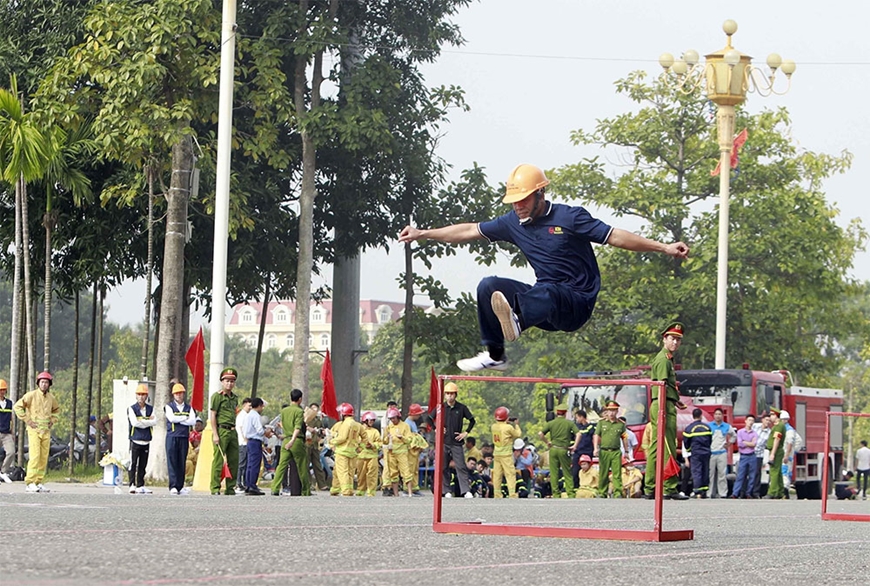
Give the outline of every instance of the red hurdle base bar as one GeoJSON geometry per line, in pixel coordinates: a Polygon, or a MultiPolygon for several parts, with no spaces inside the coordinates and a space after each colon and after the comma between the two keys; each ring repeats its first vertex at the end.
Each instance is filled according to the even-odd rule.
{"type": "Polygon", "coordinates": [[[665,409],[659,409],[658,434],[658,449],[656,485],[656,497],[654,503],[654,528],[650,530],[634,530],[558,527],[521,525],[489,524],[478,521],[466,522],[442,522],[442,493],[443,445],[444,424],[442,413],[444,380],[461,380],[497,382],[545,383],[583,385],[650,385],[659,389],[660,401],[664,404],[664,383],[647,379],[573,379],[496,376],[439,375],[439,400],[436,412],[435,433],[435,459],[433,521],[433,531],[437,533],[540,537],[654,542],[694,540],[694,530],[663,531],[662,526],[663,511],[662,486],[664,467],[664,447],[665,409]]]}
{"type": "Polygon", "coordinates": [[[541,537],[610,540],[660,542],[694,540],[694,530],[659,531],[653,530],[630,530],[556,527],[489,524],[478,522],[435,522],[432,529],[438,533],[541,537]]]}

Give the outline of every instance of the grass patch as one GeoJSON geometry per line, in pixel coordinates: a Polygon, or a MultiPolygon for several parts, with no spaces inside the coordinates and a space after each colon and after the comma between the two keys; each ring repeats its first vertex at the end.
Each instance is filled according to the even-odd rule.
{"type": "Polygon", "coordinates": [[[60,470],[48,470],[44,481],[51,482],[63,483],[67,482],[82,483],[91,483],[101,481],[103,477],[103,468],[99,466],[94,466],[76,465],[72,476],[69,475],[67,466],[60,470]]]}

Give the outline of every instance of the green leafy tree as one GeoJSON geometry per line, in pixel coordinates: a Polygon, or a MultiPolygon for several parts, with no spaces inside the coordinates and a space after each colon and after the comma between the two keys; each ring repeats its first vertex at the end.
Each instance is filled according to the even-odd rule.
{"type": "MultiPolygon", "coordinates": [[[[709,175],[716,159],[716,145],[708,119],[709,107],[699,93],[685,95],[660,77],[648,83],[643,73],[634,73],[616,83],[618,91],[640,107],[635,112],[600,121],[592,132],[574,131],[571,138],[576,144],[596,145],[619,154],[625,166],[614,177],[598,157],[559,168],[551,175],[555,195],[610,207],[618,217],[629,215],[645,219],[645,233],[654,239],[689,242],[693,252],[685,262],[654,254],[637,255],[606,247],[597,252],[603,277],[602,292],[591,323],[575,335],[555,362],[602,367],[628,367],[650,359],[657,349],[658,330],[665,321],[679,317],[689,328],[680,353],[684,367],[712,367],[717,239],[717,212],[702,205],[718,194],[717,181],[709,175]]],[[[790,139],[788,114],[782,109],[751,116],[739,110],[736,128],[748,128],[749,139],[741,151],[739,169],[732,181],[728,307],[728,365],[748,361],[761,370],[787,367],[799,374],[834,375],[843,364],[837,352],[837,339],[850,334],[859,324],[858,315],[842,303],[856,292],[847,272],[867,236],[858,220],[841,229],[835,222],[836,210],[826,202],[821,186],[826,178],[846,170],[852,160],[849,152],[835,156],[800,150],[790,139]]]]}

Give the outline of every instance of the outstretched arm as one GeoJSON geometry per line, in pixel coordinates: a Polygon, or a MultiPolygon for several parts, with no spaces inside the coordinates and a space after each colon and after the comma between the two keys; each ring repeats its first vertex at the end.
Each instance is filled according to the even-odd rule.
{"type": "Polygon", "coordinates": [[[463,223],[432,229],[418,229],[410,225],[405,227],[399,235],[399,242],[409,242],[424,239],[431,239],[450,244],[459,244],[483,238],[479,231],[476,223],[463,223]]]}
{"type": "Polygon", "coordinates": [[[666,244],[653,240],[644,237],[622,229],[614,228],[606,243],[612,246],[636,252],[660,252],[678,258],[686,258],[689,252],[689,248],[685,243],[681,242],[666,244]]]}

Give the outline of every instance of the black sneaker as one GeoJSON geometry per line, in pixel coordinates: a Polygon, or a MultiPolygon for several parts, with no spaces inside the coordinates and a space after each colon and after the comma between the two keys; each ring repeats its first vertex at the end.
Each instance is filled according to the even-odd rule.
{"type": "Polygon", "coordinates": [[[689,497],[679,492],[667,494],[662,497],[669,500],[689,500],[689,497]]]}

